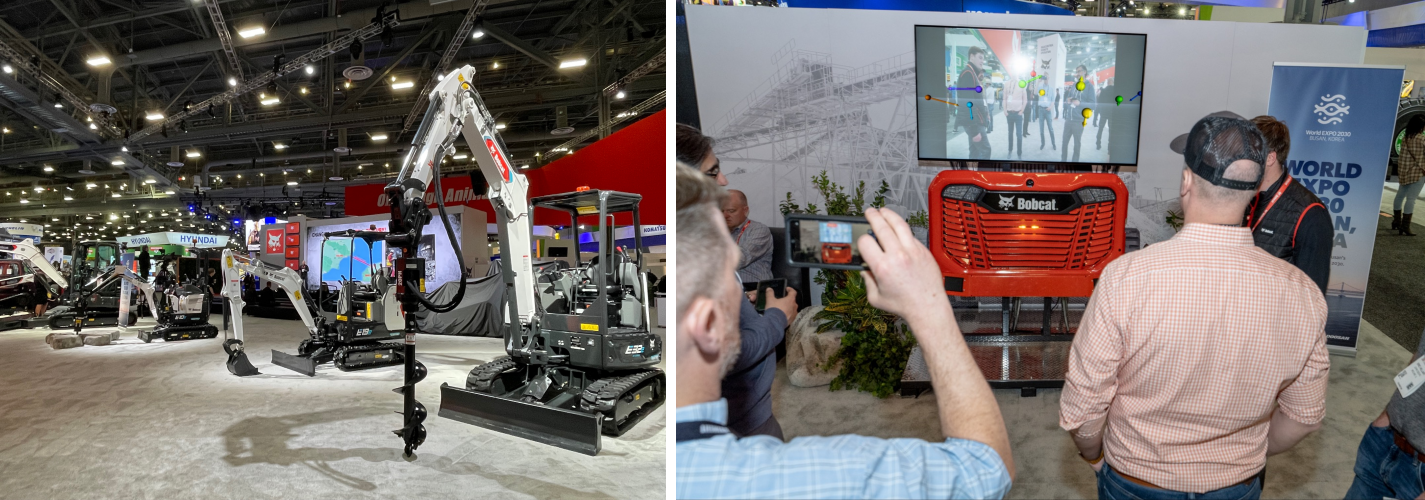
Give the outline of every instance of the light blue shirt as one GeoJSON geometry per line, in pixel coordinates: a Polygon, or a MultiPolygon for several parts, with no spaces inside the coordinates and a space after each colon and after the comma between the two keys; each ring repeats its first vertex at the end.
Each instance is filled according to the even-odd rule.
{"type": "MultiPolygon", "coordinates": [[[[726,433],[709,438],[679,442],[676,446],[676,497],[682,499],[709,498],[732,499],[816,498],[937,499],[1000,499],[1009,491],[1011,481],[1001,457],[986,444],[956,438],[934,443],[916,439],[882,439],[854,435],[799,437],[786,444],[770,436],[754,436],[738,439],[726,433]]],[[[676,422],[706,421],[726,425],[728,404],[722,400],[677,408],[676,422]]]]}

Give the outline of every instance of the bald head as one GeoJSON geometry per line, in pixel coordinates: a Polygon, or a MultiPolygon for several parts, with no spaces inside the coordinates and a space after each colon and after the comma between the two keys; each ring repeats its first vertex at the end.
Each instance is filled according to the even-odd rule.
{"type": "Polygon", "coordinates": [[[738,227],[746,223],[750,209],[745,193],[738,190],[727,190],[728,195],[722,206],[722,213],[727,225],[730,230],[738,227]]]}

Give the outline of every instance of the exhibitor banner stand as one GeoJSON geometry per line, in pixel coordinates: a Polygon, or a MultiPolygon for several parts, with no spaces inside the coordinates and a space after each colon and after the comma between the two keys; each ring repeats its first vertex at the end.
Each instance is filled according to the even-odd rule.
{"type": "MultiPolygon", "coordinates": [[[[121,295],[119,303],[119,315],[118,323],[120,331],[126,330],[126,327],[129,323],[128,319],[130,312],[130,300],[132,295],[135,291],[135,287],[127,280],[122,280],[121,285],[121,295]]],[[[130,252],[123,252],[120,258],[121,265],[127,269],[132,270],[135,264],[135,255],[130,252]]]]}
{"type": "Polygon", "coordinates": [[[1286,170],[1319,196],[1329,211],[1335,230],[1331,270],[1325,297],[1329,312],[1325,329],[1327,346],[1335,353],[1351,355],[1355,353],[1374,243],[1383,183],[1386,173],[1404,66],[1334,65],[1275,63],[1268,112],[1291,128],[1291,146],[1286,170]]]}

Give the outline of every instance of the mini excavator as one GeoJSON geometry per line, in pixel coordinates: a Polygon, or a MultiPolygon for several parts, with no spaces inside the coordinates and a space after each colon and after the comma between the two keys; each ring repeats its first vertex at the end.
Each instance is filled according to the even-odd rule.
{"type": "MultiPolygon", "coordinates": [[[[271,282],[284,291],[301,318],[311,337],[301,342],[295,355],[272,350],[272,363],[312,377],[319,365],[330,362],[338,369],[348,371],[395,365],[404,362],[402,344],[389,341],[401,335],[401,319],[394,305],[394,289],[384,273],[377,273],[369,287],[353,281],[344,282],[337,300],[337,312],[331,315],[320,310],[303,291],[302,279],[296,271],[236,254],[231,250],[225,250],[222,257],[224,283],[221,294],[229,300],[235,337],[224,342],[224,349],[228,356],[227,367],[233,375],[246,376],[259,374],[247,357],[244,347],[242,310],[245,306],[240,283],[242,273],[271,282]],[[387,324],[397,325],[393,330],[387,324]]],[[[343,236],[347,233],[332,233],[343,236]]]]}
{"type": "MultiPolygon", "coordinates": [[[[415,358],[416,310],[423,307],[440,314],[456,307],[464,293],[464,280],[449,304],[432,304],[424,297],[424,262],[415,252],[424,226],[433,218],[423,197],[433,181],[436,201],[452,245],[457,241],[446,218],[438,164],[454,152],[455,141],[463,137],[488,186],[487,192],[498,221],[502,274],[509,289],[503,336],[506,354],[472,369],[463,387],[442,384],[440,416],[591,455],[599,453],[601,434],[620,435],[665,402],[665,376],[653,366],[662,360],[663,340],[649,330],[649,295],[642,267],[641,237],[632,256],[613,247],[614,241],[600,241],[600,257],[574,268],[550,268],[536,275],[530,258],[533,231],[527,178],[512,166],[491,114],[471,84],[475,71],[467,65],[444,75],[429,96],[429,104],[397,179],[386,187],[392,215],[386,246],[399,251],[395,267],[401,278],[396,285],[405,312],[406,384],[397,391],[405,395],[405,427],[395,432],[405,440],[407,456],[425,440],[425,407],[414,400],[414,386],[427,372],[415,358]]],[[[594,190],[535,198],[534,205],[555,209],[577,218],[597,215],[601,225],[612,223],[612,212],[631,212],[636,227],[640,195],[594,190]]]]}

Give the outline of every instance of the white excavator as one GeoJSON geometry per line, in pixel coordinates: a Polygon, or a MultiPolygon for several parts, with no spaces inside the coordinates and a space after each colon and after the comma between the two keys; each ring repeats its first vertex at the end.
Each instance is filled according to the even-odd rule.
{"type": "Polygon", "coordinates": [[[63,275],[46,260],[41,252],[30,239],[13,236],[0,228],[0,253],[8,253],[17,260],[25,262],[33,272],[25,273],[18,262],[11,263],[0,278],[0,309],[18,312],[18,314],[6,314],[0,321],[0,330],[29,326],[27,320],[33,316],[34,305],[31,300],[37,296],[36,286],[43,290],[49,298],[58,296],[69,284],[63,275]],[[48,284],[37,276],[36,272],[45,276],[48,280],[48,284]]]}
{"type": "Polygon", "coordinates": [[[225,249],[221,260],[223,279],[222,294],[228,301],[234,337],[224,341],[223,348],[228,355],[227,369],[236,376],[256,375],[260,373],[248,360],[244,347],[244,330],[242,314],[245,304],[242,294],[241,279],[243,274],[274,283],[285,292],[313,339],[323,338],[325,321],[321,316],[313,313],[313,309],[302,292],[302,281],[300,275],[292,269],[267,263],[238,254],[230,249],[225,249]]]}
{"type": "MultiPolygon", "coordinates": [[[[428,187],[434,187],[436,202],[452,246],[457,242],[446,215],[438,165],[455,152],[455,142],[463,138],[484,180],[498,222],[502,273],[508,290],[503,335],[506,354],[472,369],[463,385],[442,384],[439,416],[592,455],[599,453],[601,434],[620,435],[665,402],[665,376],[655,365],[662,361],[663,339],[649,330],[649,292],[642,262],[645,251],[638,236],[631,255],[608,238],[601,239],[598,257],[570,268],[542,265],[538,274],[531,260],[532,204],[569,214],[572,220],[597,217],[599,227],[613,224],[613,212],[630,212],[635,227],[638,223],[638,194],[591,190],[528,199],[529,181],[511,165],[493,118],[471,83],[476,71],[468,65],[441,76],[397,178],[385,188],[391,208],[390,232],[383,234],[387,247],[397,251],[395,286],[405,314],[405,385],[396,391],[405,396],[405,427],[395,432],[404,439],[408,457],[425,439],[425,407],[414,400],[414,387],[428,372],[415,358],[416,312],[423,308],[438,314],[452,310],[464,295],[464,280],[449,304],[431,304],[424,295],[424,260],[415,256],[422,230],[432,217],[424,198],[428,187]]],[[[458,245],[454,250],[462,271],[465,267],[458,245]]]]}

